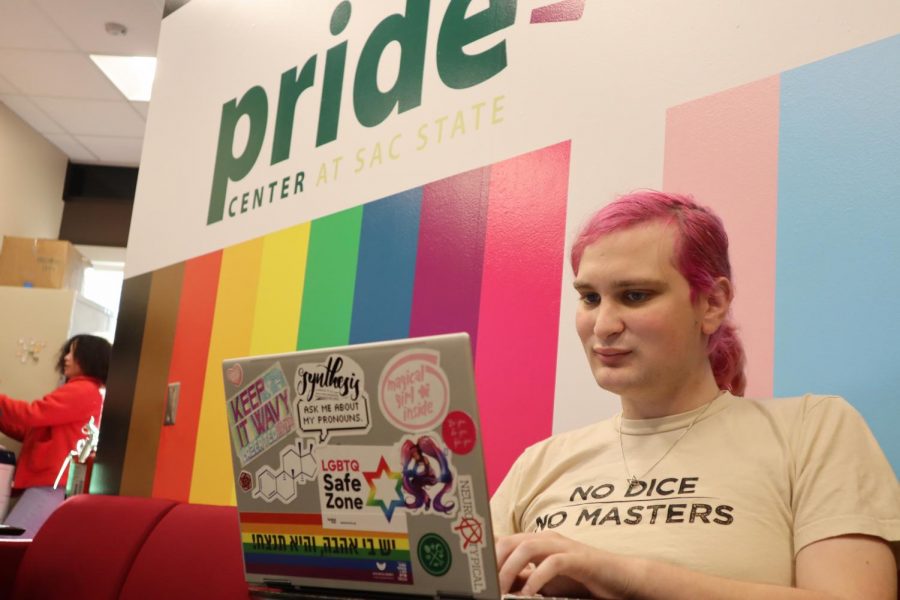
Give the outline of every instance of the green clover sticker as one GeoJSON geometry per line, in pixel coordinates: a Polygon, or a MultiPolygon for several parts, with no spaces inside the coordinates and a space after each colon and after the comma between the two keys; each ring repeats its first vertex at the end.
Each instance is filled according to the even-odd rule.
{"type": "Polygon", "coordinates": [[[444,576],[449,570],[452,563],[452,554],[449,546],[445,540],[436,534],[432,533],[427,533],[420,540],[417,547],[417,554],[420,563],[427,573],[433,576],[444,576]]]}

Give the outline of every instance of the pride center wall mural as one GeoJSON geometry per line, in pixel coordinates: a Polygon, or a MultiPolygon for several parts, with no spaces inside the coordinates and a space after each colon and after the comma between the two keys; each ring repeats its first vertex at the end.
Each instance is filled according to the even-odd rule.
{"type": "MultiPolygon", "coordinates": [[[[567,243],[588,214],[623,191],[648,186],[692,193],[722,214],[731,237],[738,300],[734,309],[748,352],[749,396],[819,392],[842,393],[863,413],[896,468],[900,461],[895,431],[900,415],[888,391],[900,385],[889,347],[900,333],[890,302],[859,294],[875,277],[888,298],[896,296],[900,261],[872,260],[872,256],[900,256],[896,235],[900,122],[900,6],[824,7],[811,0],[790,5],[764,0],[753,7],[710,0],[642,8],[629,2],[533,1],[254,2],[194,0],[164,20],[129,244],[125,287],[92,492],[154,496],[217,504],[235,503],[221,361],[229,358],[461,331],[470,334],[489,487],[494,490],[521,449],[549,435],[614,414],[617,398],[595,387],[572,327],[575,295],[566,263],[567,243]],[[177,389],[174,424],[165,425],[166,399],[177,389]],[[848,321],[847,306],[858,306],[866,318],[848,321]],[[858,351],[850,362],[841,348],[850,342],[858,351]]],[[[278,421],[247,416],[258,434],[278,421]]]]}

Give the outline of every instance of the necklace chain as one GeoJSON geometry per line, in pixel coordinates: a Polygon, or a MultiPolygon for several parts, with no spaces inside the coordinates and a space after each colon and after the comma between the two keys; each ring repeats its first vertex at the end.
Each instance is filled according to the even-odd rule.
{"type": "Polygon", "coordinates": [[[620,448],[622,455],[623,463],[626,473],[629,490],[643,481],[643,480],[674,448],[690,431],[703,415],[715,400],[715,399],[704,406],[704,407],[690,423],[686,429],[652,465],[639,477],[631,471],[628,465],[624,449],[622,430],[622,417],[620,412],[618,422],[618,433],[620,448]]]}

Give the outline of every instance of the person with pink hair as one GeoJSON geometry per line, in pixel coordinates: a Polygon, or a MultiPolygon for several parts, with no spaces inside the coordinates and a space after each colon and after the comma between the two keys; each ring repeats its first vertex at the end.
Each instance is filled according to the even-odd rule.
{"type": "Polygon", "coordinates": [[[579,299],[575,322],[588,362],[598,386],[620,396],[622,412],[610,419],[552,437],[529,448],[517,460],[491,501],[501,588],[504,593],[606,598],[687,599],[895,599],[897,566],[888,543],[900,540],[900,487],[887,460],[860,415],[841,397],[808,395],[777,400],[745,398],[744,352],[729,311],[734,295],[726,232],[719,217],[687,196],[646,190],[622,196],[596,213],[581,230],[572,247],[571,260],[579,299]]]}

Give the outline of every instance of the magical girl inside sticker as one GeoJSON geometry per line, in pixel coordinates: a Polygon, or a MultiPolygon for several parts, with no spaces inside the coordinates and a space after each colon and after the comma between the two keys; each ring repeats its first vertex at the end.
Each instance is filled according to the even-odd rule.
{"type": "Polygon", "coordinates": [[[448,379],[440,364],[440,353],[432,350],[424,349],[410,349],[395,355],[384,368],[379,379],[379,405],[385,418],[396,427],[406,432],[423,432],[433,430],[442,422],[449,408],[450,392],[448,379]]]}

